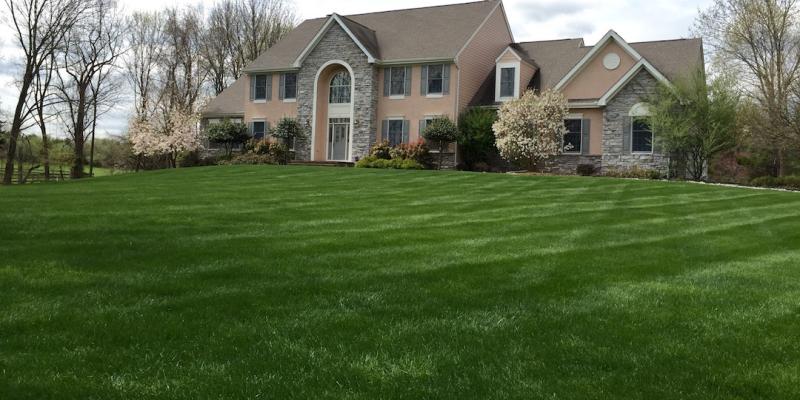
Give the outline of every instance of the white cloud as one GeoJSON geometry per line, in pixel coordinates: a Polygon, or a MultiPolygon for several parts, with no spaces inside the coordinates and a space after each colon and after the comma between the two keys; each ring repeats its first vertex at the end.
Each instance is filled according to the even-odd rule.
{"type": "MultiPolygon", "coordinates": [[[[706,7],[712,0],[657,0],[645,2],[633,0],[505,0],[506,11],[516,40],[523,41],[577,37],[585,38],[587,44],[592,44],[600,38],[610,29],[614,29],[630,42],[687,37],[698,8],[706,7]]],[[[351,0],[335,3],[328,0],[295,0],[296,8],[299,19],[322,17],[333,12],[345,15],[395,9],[447,4],[452,3],[456,0],[351,0]]],[[[16,103],[16,89],[13,84],[13,74],[18,71],[14,62],[20,57],[13,45],[9,24],[1,24],[0,30],[0,53],[0,108],[7,112],[16,103]]],[[[120,0],[126,11],[153,10],[169,5],[189,5],[202,4],[207,7],[213,4],[214,0],[120,0]]],[[[124,132],[131,106],[130,104],[120,104],[114,111],[104,115],[99,122],[99,133],[118,134],[124,132]]]]}

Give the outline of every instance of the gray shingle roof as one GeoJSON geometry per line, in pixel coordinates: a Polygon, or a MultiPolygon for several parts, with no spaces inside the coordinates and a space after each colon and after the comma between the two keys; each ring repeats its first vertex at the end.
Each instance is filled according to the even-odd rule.
{"type": "Polygon", "coordinates": [[[201,113],[206,117],[223,116],[233,116],[244,115],[244,110],[245,100],[248,88],[246,84],[246,80],[244,76],[236,81],[208,103],[201,113]]]}
{"type": "MultiPolygon", "coordinates": [[[[384,62],[407,60],[442,59],[453,59],[489,14],[498,4],[498,0],[485,0],[476,2],[343,16],[342,18],[354,34],[369,51],[375,50],[374,56],[384,62]]],[[[247,72],[270,70],[291,69],[293,63],[326,22],[328,18],[318,18],[304,21],[271,48],[263,53],[245,68],[247,72]]]]}

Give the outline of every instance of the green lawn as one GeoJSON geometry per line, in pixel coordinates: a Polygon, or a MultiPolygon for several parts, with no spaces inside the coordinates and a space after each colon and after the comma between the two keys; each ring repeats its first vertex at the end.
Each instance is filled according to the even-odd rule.
{"type": "Polygon", "coordinates": [[[245,398],[284,399],[800,399],[800,194],[673,183],[570,177],[537,177],[447,172],[256,166],[202,168],[123,175],[78,182],[0,188],[0,399],[222,399],[245,398]]]}

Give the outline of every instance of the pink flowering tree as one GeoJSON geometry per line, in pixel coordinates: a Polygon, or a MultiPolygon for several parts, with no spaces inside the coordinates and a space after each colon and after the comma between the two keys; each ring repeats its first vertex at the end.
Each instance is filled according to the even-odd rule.
{"type": "Polygon", "coordinates": [[[568,114],[568,103],[564,96],[559,92],[548,90],[537,95],[532,91],[526,91],[521,98],[509,101],[501,105],[498,112],[498,120],[492,125],[496,140],[496,145],[502,157],[512,162],[523,165],[529,169],[534,169],[539,162],[548,158],[558,155],[561,151],[562,139],[566,131],[564,121],[568,114]]]}
{"type": "Polygon", "coordinates": [[[151,157],[156,156],[166,156],[172,168],[177,167],[177,156],[183,152],[198,150],[202,148],[202,142],[198,127],[198,121],[195,115],[179,111],[173,111],[165,115],[164,120],[157,120],[137,118],[131,121],[129,125],[129,139],[135,154],[151,157]]]}

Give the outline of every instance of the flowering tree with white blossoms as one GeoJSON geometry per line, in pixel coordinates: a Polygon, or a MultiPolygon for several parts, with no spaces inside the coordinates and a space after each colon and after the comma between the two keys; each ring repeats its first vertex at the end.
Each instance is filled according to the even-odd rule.
{"type": "Polygon", "coordinates": [[[129,123],[129,137],[134,153],[138,155],[151,156],[167,155],[171,168],[177,167],[177,157],[181,152],[198,150],[202,148],[202,141],[197,124],[198,120],[193,114],[175,110],[167,114],[163,120],[155,121],[148,119],[136,118],[129,123]]]}
{"type": "Polygon", "coordinates": [[[496,145],[502,157],[510,161],[524,165],[530,169],[534,168],[540,161],[559,154],[561,150],[562,139],[566,131],[564,121],[569,112],[566,98],[559,92],[548,90],[538,95],[529,90],[525,92],[521,98],[509,101],[501,105],[498,112],[498,119],[493,125],[493,129],[496,139],[496,145]]]}

